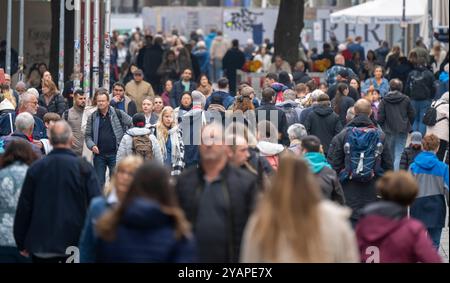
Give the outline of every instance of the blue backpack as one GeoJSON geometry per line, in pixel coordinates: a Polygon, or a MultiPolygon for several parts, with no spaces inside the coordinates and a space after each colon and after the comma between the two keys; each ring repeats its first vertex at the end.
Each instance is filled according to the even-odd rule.
{"type": "Polygon", "coordinates": [[[383,151],[384,136],[379,128],[373,127],[361,128],[355,127],[351,127],[347,129],[344,146],[345,160],[345,168],[340,172],[339,177],[341,181],[349,180],[353,180],[361,182],[367,182],[371,180],[376,176],[382,174],[381,161],[381,155],[383,151]]]}

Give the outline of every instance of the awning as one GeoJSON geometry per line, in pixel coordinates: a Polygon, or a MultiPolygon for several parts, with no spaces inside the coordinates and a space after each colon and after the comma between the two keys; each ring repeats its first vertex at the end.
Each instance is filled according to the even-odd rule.
{"type": "MultiPolygon", "coordinates": [[[[368,2],[355,6],[335,12],[330,15],[330,21],[333,23],[362,24],[400,24],[402,20],[403,4],[403,0],[373,0],[375,1],[368,2]]],[[[427,0],[407,0],[405,7],[406,22],[409,24],[414,24],[421,23],[427,15],[427,0]]]]}

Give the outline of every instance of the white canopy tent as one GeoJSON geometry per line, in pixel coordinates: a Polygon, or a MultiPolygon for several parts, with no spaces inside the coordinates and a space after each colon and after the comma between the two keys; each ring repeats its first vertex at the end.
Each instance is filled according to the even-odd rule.
{"type": "MultiPolygon", "coordinates": [[[[330,21],[333,23],[361,24],[399,24],[402,22],[403,0],[375,0],[335,12],[330,15],[330,21]]],[[[406,0],[405,21],[409,24],[417,24],[422,23],[427,20],[427,16],[428,12],[427,7],[427,0],[406,0]]]]}

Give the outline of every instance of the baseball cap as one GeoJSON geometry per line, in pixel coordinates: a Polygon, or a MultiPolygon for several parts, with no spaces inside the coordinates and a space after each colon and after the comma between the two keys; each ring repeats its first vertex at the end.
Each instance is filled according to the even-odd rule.
{"type": "Polygon", "coordinates": [[[422,134],[420,132],[416,131],[411,134],[411,144],[416,145],[421,145],[422,143],[422,134]]]}
{"type": "Polygon", "coordinates": [[[135,127],[139,127],[141,128],[145,127],[146,122],[145,115],[142,113],[135,113],[137,114],[133,115],[132,122],[133,120],[133,124],[135,127]]]}

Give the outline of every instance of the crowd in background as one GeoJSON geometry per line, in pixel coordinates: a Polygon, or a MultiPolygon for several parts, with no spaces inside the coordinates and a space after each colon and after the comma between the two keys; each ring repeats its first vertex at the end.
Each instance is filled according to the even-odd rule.
{"type": "Polygon", "coordinates": [[[190,33],[189,39],[174,32],[168,36],[143,34],[138,30],[130,36],[113,34],[111,88],[96,88],[91,98],[73,85],[76,75],[59,91],[45,64],[34,65],[24,82],[18,82],[13,88],[9,75],[1,83],[0,124],[0,262],[63,262],[67,260],[66,247],[78,246],[81,262],[367,262],[442,262],[438,252],[446,215],[449,183],[448,160],[449,125],[448,54],[439,42],[428,50],[420,40],[405,57],[398,48],[381,41],[379,49],[364,51],[360,37],[324,44],[320,54],[314,49],[299,48],[299,61],[292,67],[282,56],[273,54],[273,45],[268,41],[258,47],[250,40],[242,47],[237,40],[230,41],[220,32],[212,31],[205,36],[201,30],[190,33]],[[257,72],[265,74],[261,94],[245,82],[237,83],[237,71],[259,60],[257,72]],[[309,76],[315,71],[324,71],[325,80],[319,82],[309,76]],[[370,249],[375,245],[380,251],[378,259],[372,259],[370,249]]]}

